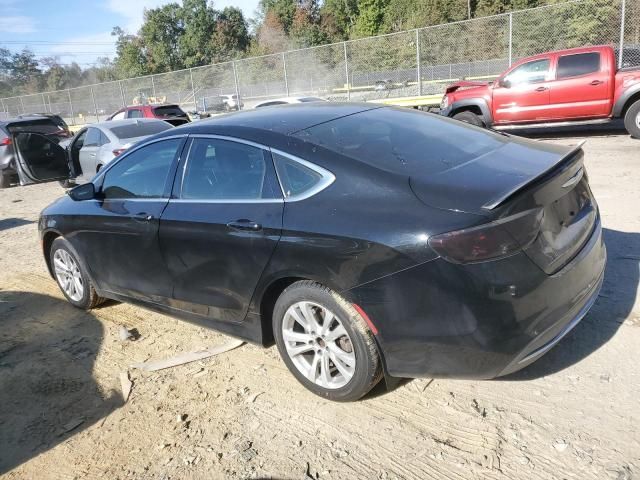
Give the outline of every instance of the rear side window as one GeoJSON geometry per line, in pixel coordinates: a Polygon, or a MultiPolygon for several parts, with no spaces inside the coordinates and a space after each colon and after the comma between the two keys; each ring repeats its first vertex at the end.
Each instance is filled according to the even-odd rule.
{"type": "Polygon", "coordinates": [[[128,111],[128,118],[141,118],[143,117],[143,113],[142,110],[138,109],[133,109],[128,111]]]}
{"type": "Polygon", "coordinates": [[[159,141],[143,147],[124,157],[106,172],[102,188],[102,192],[105,199],[156,198],[164,197],[171,167],[182,139],[168,139],[170,140],[159,141]]]}
{"type": "Polygon", "coordinates": [[[173,126],[163,121],[152,121],[146,122],[134,123],[127,125],[123,125],[115,127],[111,127],[109,130],[119,139],[125,139],[151,135],[165,131],[174,127],[173,126]]]}
{"type": "Polygon", "coordinates": [[[282,198],[277,193],[272,171],[273,167],[267,162],[268,158],[263,149],[240,143],[218,139],[196,138],[191,144],[182,186],[181,197],[185,199],[216,200],[252,200],[282,198]]]}
{"type": "Polygon", "coordinates": [[[557,71],[557,79],[569,78],[572,77],[585,75],[596,72],[600,70],[600,54],[597,52],[590,52],[581,54],[567,55],[559,57],[557,71]]]}
{"type": "Polygon", "coordinates": [[[484,130],[471,127],[461,122],[447,119],[431,114],[408,109],[382,107],[343,117],[312,127],[295,134],[310,142],[340,154],[384,170],[408,176],[418,177],[435,174],[455,167],[501,147],[510,140],[506,137],[484,130]]]}
{"type": "Polygon", "coordinates": [[[298,162],[274,152],[273,157],[279,179],[281,183],[285,198],[300,196],[314,188],[322,179],[322,174],[307,167],[298,162]]]}
{"type": "Polygon", "coordinates": [[[167,106],[163,106],[155,107],[153,109],[155,116],[160,117],[186,117],[187,115],[179,106],[175,105],[171,105],[167,106]]]}

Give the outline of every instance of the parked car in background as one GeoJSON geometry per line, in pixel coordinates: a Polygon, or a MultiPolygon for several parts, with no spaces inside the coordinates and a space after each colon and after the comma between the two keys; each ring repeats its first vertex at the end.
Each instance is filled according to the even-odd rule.
{"type": "Polygon", "coordinates": [[[109,116],[106,120],[116,120],[142,118],[153,118],[165,121],[175,126],[179,126],[190,122],[188,115],[181,109],[179,105],[173,104],[147,104],[145,105],[139,105],[129,106],[121,109],[109,116]]]}
{"type": "MultiPolygon", "coordinates": [[[[173,125],[161,120],[146,118],[115,120],[92,124],[78,132],[66,146],[74,175],[73,182],[82,183],[90,181],[97,172],[109,162],[132,146],[150,136],[173,128],[173,125]]],[[[37,142],[38,138],[29,139],[30,142],[37,142]]]]}
{"type": "Polygon", "coordinates": [[[323,102],[327,101],[319,97],[307,96],[289,96],[291,97],[286,97],[268,100],[259,103],[254,106],[254,108],[258,108],[270,106],[289,104],[303,103],[318,102],[323,102]]]}
{"type": "Polygon", "coordinates": [[[65,122],[58,115],[48,114],[33,114],[31,115],[22,115],[16,118],[0,121],[0,188],[6,188],[13,182],[19,181],[16,165],[16,158],[13,139],[14,134],[22,132],[32,132],[37,133],[47,138],[48,140],[57,144],[71,136],[68,128],[65,122]]]}
{"type": "MultiPolygon", "coordinates": [[[[304,386],[324,398],[346,401],[364,396],[383,376],[491,378],[517,371],[545,354],[579,322],[594,303],[602,283],[606,258],[599,213],[585,173],[582,148],[547,144],[504,135],[416,110],[360,104],[318,102],[255,110],[205,120],[149,138],[110,163],[89,183],[78,187],[42,211],[39,226],[45,261],[67,299],[78,308],[91,309],[107,298],[133,302],[264,345],[275,343],[287,367],[304,386]]],[[[40,176],[42,152],[26,151],[23,164],[37,182],[67,175],[63,150],[51,142],[52,160],[40,176]]]]}
{"type": "Polygon", "coordinates": [[[518,61],[492,83],[462,81],[447,87],[441,106],[441,114],[476,125],[501,129],[507,129],[565,125],[581,125],[607,122],[615,118],[623,118],[625,127],[632,136],[640,139],[640,66],[618,69],[614,50],[608,46],[594,46],[544,53],[518,61]]]}

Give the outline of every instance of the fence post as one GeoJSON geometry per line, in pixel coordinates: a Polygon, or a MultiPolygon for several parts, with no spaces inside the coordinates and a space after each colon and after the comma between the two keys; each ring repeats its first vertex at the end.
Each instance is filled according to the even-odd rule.
{"type": "Polygon", "coordinates": [[[240,97],[239,90],[238,77],[237,73],[236,62],[232,60],[232,65],[234,77],[234,81],[237,100],[237,109],[240,110],[241,99],[240,97]]]}
{"type": "Polygon", "coordinates": [[[0,100],[2,103],[2,108],[3,110],[7,115],[8,118],[8,112],[6,106],[6,105],[3,98],[1,99],[0,100]]]}
{"type": "Polygon", "coordinates": [[[90,89],[92,100],[94,106],[94,110],[97,122],[100,122],[100,118],[99,118],[97,106],[94,93],[93,87],[90,87],[90,89]]]}
{"type": "Polygon", "coordinates": [[[420,41],[419,31],[417,28],[415,32],[416,34],[416,73],[418,85],[418,96],[422,96],[421,62],[420,41]]]}
{"type": "Polygon", "coordinates": [[[513,65],[512,64],[512,47],[513,21],[512,23],[513,18],[513,14],[509,12],[509,39],[508,48],[509,66],[513,65]]]}
{"type": "Polygon", "coordinates": [[[190,79],[191,83],[192,91],[194,106],[194,110],[197,111],[198,109],[198,107],[196,99],[196,92],[193,77],[192,70],[190,67],[189,71],[190,75],[190,79]]]}
{"type": "Polygon", "coordinates": [[[42,100],[45,114],[47,111],[47,106],[46,101],[44,95],[44,93],[41,93],[42,100]]]}
{"type": "Polygon", "coordinates": [[[151,75],[152,90],[152,94],[155,100],[156,95],[156,91],[154,79],[154,75],[151,75]]]}
{"type": "Polygon", "coordinates": [[[122,85],[122,81],[119,80],[118,82],[121,95],[122,102],[122,106],[123,108],[126,107],[126,104],[124,92],[122,85]]]}
{"type": "Polygon", "coordinates": [[[347,94],[347,99],[350,100],[350,94],[349,75],[348,60],[347,47],[347,43],[343,42],[344,57],[345,67],[346,82],[347,94]]]}
{"type": "Polygon", "coordinates": [[[22,114],[25,114],[26,112],[24,105],[23,98],[22,96],[19,96],[22,110],[22,114]]]}
{"type": "Polygon", "coordinates": [[[618,68],[622,68],[623,64],[624,42],[625,25],[626,7],[626,0],[622,0],[621,18],[620,25],[620,40],[619,49],[618,68]]]}
{"type": "Polygon", "coordinates": [[[287,74],[286,61],[285,52],[283,52],[282,55],[283,67],[286,96],[289,96],[289,90],[287,74]]]}
{"type": "Polygon", "coordinates": [[[73,108],[73,106],[70,93],[70,89],[67,90],[68,95],[70,110],[73,125],[75,125],[75,116],[73,108]]]}

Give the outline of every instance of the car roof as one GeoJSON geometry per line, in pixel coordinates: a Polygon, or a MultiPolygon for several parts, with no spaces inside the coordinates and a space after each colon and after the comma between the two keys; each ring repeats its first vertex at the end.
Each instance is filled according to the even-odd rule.
{"type": "Polygon", "coordinates": [[[131,105],[122,108],[118,111],[138,108],[145,108],[166,107],[179,107],[179,105],[174,103],[155,103],[151,104],[131,105]]]}
{"type": "Polygon", "coordinates": [[[213,133],[217,127],[240,127],[277,133],[288,135],[304,129],[342,117],[382,107],[380,105],[361,103],[350,103],[313,102],[278,105],[269,108],[245,110],[222,115],[213,118],[202,120],[178,127],[181,133],[213,133]]]}

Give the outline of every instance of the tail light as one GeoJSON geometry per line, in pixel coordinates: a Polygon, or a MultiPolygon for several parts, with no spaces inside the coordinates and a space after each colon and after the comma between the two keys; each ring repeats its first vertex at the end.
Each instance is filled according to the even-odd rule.
{"type": "Polygon", "coordinates": [[[126,148],[121,148],[112,151],[113,155],[117,157],[125,151],[126,151],[126,148]]]}
{"type": "Polygon", "coordinates": [[[480,226],[451,232],[434,236],[429,239],[429,245],[443,258],[453,263],[472,263],[501,258],[514,254],[530,245],[535,240],[539,233],[543,215],[543,209],[532,209],[480,226]]]}
{"type": "Polygon", "coordinates": [[[5,146],[11,145],[12,144],[12,140],[11,137],[8,136],[0,140],[0,145],[5,146]]]}

